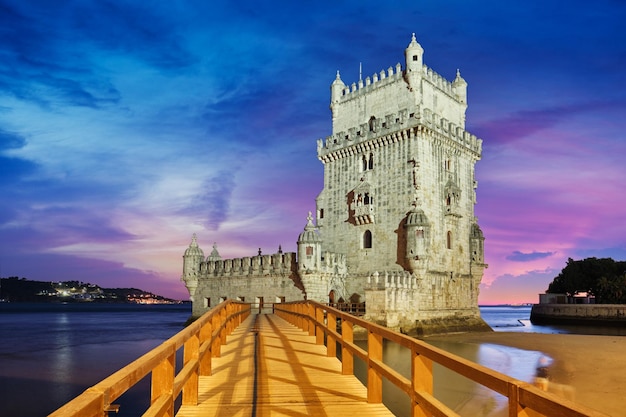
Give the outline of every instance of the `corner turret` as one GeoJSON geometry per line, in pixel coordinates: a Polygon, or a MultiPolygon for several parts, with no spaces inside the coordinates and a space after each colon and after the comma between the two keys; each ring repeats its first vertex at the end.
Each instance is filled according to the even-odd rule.
{"type": "Polygon", "coordinates": [[[303,232],[299,235],[297,243],[298,249],[298,271],[302,274],[310,273],[319,270],[321,263],[321,238],[312,222],[312,213],[309,211],[306,225],[303,232]]]}
{"type": "Polygon", "coordinates": [[[204,261],[204,253],[197,243],[197,237],[195,232],[192,237],[192,240],[189,246],[186,250],[183,256],[184,261],[183,264],[183,273],[181,277],[189,291],[191,301],[194,300],[193,296],[198,284],[198,275],[200,263],[204,261]]]}
{"type": "Polygon", "coordinates": [[[405,226],[407,243],[406,244],[406,259],[411,272],[416,273],[425,271],[428,259],[430,234],[430,225],[426,216],[423,210],[413,207],[407,214],[405,226]]]}
{"type": "Polygon", "coordinates": [[[471,255],[472,263],[479,265],[484,266],[484,242],[485,238],[481,229],[477,223],[475,223],[471,226],[470,243],[471,255]]]}
{"type": "Polygon", "coordinates": [[[413,33],[411,42],[405,50],[406,76],[410,91],[419,90],[419,85],[421,78],[423,63],[423,53],[424,51],[420,44],[416,41],[415,33],[413,33]]]}
{"type": "Polygon", "coordinates": [[[462,78],[460,74],[460,70],[457,69],[456,77],[452,84],[453,91],[456,97],[459,101],[467,106],[467,82],[462,78]]]}
{"type": "Polygon", "coordinates": [[[336,78],[331,85],[331,101],[330,108],[332,113],[333,121],[337,117],[336,113],[338,110],[337,102],[338,103],[343,94],[343,91],[346,87],[343,81],[341,80],[339,71],[337,71],[336,78]]]}

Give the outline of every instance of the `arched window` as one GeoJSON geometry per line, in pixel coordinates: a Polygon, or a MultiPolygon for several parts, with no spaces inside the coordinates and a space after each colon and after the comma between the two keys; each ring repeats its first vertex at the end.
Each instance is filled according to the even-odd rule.
{"type": "Polygon", "coordinates": [[[374,132],[376,129],[376,124],[375,126],[376,120],[376,119],[373,115],[369,120],[368,122],[369,126],[369,130],[370,132],[374,132]]]}
{"type": "Polygon", "coordinates": [[[363,235],[363,248],[372,248],[372,236],[371,231],[367,230],[366,230],[363,235]]]}
{"type": "Polygon", "coordinates": [[[363,155],[362,160],[362,171],[366,171],[368,168],[368,163],[367,159],[365,155],[363,155]]]}
{"type": "Polygon", "coordinates": [[[452,235],[451,231],[448,231],[447,234],[446,245],[447,249],[451,249],[452,247],[452,235]]]}
{"type": "Polygon", "coordinates": [[[373,154],[370,153],[369,158],[368,165],[368,169],[373,169],[373,154]]]}

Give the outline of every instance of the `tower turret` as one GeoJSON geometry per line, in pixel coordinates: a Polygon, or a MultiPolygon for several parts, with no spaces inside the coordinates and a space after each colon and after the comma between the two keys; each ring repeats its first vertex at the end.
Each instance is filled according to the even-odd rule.
{"type": "Polygon", "coordinates": [[[477,223],[474,223],[471,228],[470,240],[471,258],[472,262],[479,265],[484,265],[484,242],[485,238],[481,229],[477,223]]]}
{"type": "Polygon", "coordinates": [[[185,282],[185,284],[190,294],[190,299],[193,301],[194,294],[198,284],[198,279],[200,263],[204,261],[204,253],[197,243],[197,237],[195,233],[192,235],[192,240],[189,246],[186,250],[183,256],[184,261],[183,264],[183,273],[180,279],[185,282]]]}
{"type": "Polygon", "coordinates": [[[299,235],[297,243],[298,249],[298,269],[301,274],[310,273],[319,269],[321,265],[321,238],[312,221],[312,213],[309,211],[306,225],[303,232],[299,235]]]}
{"type": "Polygon", "coordinates": [[[457,69],[456,77],[452,84],[454,94],[461,103],[467,105],[467,82],[462,78],[460,74],[460,70],[457,69]]]}
{"type": "Polygon", "coordinates": [[[334,127],[334,121],[336,117],[336,113],[338,110],[337,102],[338,103],[343,94],[343,90],[345,89],[345,83],[341,80],[339,71],[337,71],[336,78],[331,85],[331,99],[330,108],[332,113],[333,123],[334,127]]]}
{"type": "Polygon", "coordinates": [[[427,218],[423,210],[414,207],[408,212],[405,225],[406,237],[407,241],[406,248],[406,258],[411,271],[414,273],[424,272],[427,265],[430,234],[430,226],[427,218]]]}
{"type": "Polygon", "coordinates": [[[410,90],[419,90],[419,85],[421,78],[423,63],[423,53],[424,51],[420,44],[416,41],[415,33],[413,33],[411,42],[405,50],[406,72],[406,77],[410,90]]]}

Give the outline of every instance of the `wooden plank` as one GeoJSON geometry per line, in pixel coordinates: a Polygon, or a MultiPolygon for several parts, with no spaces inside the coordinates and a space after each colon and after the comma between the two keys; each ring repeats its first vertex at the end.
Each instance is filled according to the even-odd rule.
{"type": "Polygon", "coordinates": [[[255,376],[254,357],[255,352],[254,317],[249,317],[237,328],[222,347],[221,357],[213,359],[213,376],[200,376],[198,406],[182,405],[177,417],[218,416],[250,416],[255,406],[257,416],[299,416],[316,415],[332,417],[359,413],[359,417],[394,416],[383,404],[367,404],[367,389],[352,375],[343,375],[341,365],[336,357],[328,357],[325,346],[318,344],[315,336],[301,330],[275,315],[259,315],[258,334],[259,353],[256,398],[254,383],[255,376]]]}

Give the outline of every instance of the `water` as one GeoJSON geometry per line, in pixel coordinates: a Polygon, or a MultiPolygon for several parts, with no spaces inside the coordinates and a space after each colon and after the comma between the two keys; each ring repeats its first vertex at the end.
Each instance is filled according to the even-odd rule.
{"type": "MultiPolygon", "coordinates": [[[[182,329],[191,312],[190,305],[147,305],[75,304],[60,305],[42,304],[0,304],[0,416],[45,416],[85,390],[158,345],[182,329]]],[[[523,350],[490,344],[466,344],[450,342],[437,342],[439,346],[458,355],[524,381],[531,381],[541,352],[523,350]]],[[[624,329],[566,326],[534,326],[529,322],[530,306],[504,307],[481,307],[482,317],[497,331],[556,333],[618,334],[624,329]]],[[[435,386],[435,395],[448,405],[466,411],[461,415],[480,415],[485,413],[468,408],[476,405],[463,403],[470,396],[483,399],[481,407],[498,408],[504,400],[441,367],[435,366],[435,380],[447,382],[435,386]]],[[[146,377],[140,385],[122,396],[116,403],[122,404],[118,417],[140,416],[147,409],[149,400],[149,381],[146,377]]],[[[408,372],[409,354],[401,347],[390,345],[384,349],[385,361],[402,373],[408,372]]],[[[404,394],[393,395],[394,388],[385,383],[387,405],[399,416],[408,415],[408,402],[404,394]]],[[[355,362],[356,373],[362,373],[364,368],[355,362]]]]}
{"type": "Polygon", "coordinates": [[[605,335],[620,336],[626,336],[626,328],[617,326],[601,326],[595,325],[591,326],[571,325],[533,325],[530,321],[530,316],[531,306],[480,306],[481,316],[495,331],[507,331],[522,332],[543,333],[566,334],[605,335]]]}
{"type": "MultiPolygon", "coordinates": [[[[1,303],[0,311],[0,416],[43,416],[50,413],[88,388],[139,357],[183,329],[185,321],[191,316],[191,307],[187,305],[39,304],[1,303]]],[[[118,416],[140,416],[149,404],[149,382],[147,377],[137,389],[132,390],[115,402],[123,405],[118,416]]]]}

